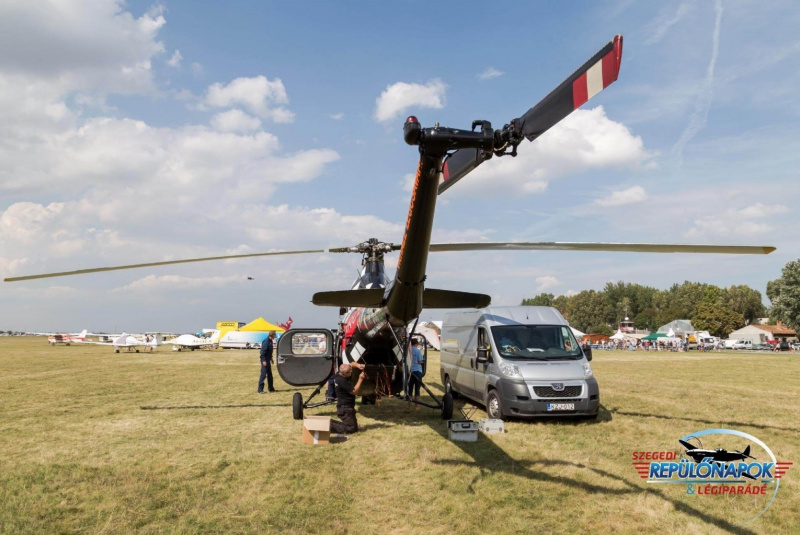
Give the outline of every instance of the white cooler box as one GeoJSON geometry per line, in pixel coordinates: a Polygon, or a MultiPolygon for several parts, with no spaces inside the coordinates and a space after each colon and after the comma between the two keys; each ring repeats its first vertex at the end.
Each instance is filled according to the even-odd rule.
{"type": "Polygon", "coordinates": [[[478,437],[478,423],[470,420],[448,420],[449,439],[455,441],[459,441],[476,442],[478,437]]]}
{"type": "Polygon", "coordinates": [[[495,434],[499,433],[501,434],[505,432],[503,420],[497,419],[481,419],[479,422],[479,430],[485,434],[495,434]]]}

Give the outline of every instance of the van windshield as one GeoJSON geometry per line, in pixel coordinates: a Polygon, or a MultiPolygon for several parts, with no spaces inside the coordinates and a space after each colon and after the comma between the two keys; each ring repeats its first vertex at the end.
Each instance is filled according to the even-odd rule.
{"type": "Polygon", "coordinates": [[[569,327],[553,325],[511,325],[507,326],[494,326],[490,328],[499,353],[504,358],[529,359],[537,360],[550,359],[577,359],[582,357],[582,352],[569,327]]]}

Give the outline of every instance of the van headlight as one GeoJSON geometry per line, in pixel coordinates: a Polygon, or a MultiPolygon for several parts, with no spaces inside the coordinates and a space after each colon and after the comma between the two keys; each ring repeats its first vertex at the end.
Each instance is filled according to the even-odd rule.
{"type": "Polygon", "coordinates": [[[584,376],[587,379],[592,377],[593,375],[593,371],[591,366],[588,362],[583,364],[583,368],[584,376]]]}
{"type": "Polygon", "coordinates": [[[507,363],[503,362],[499,366],[500,371],[505,375],[511,377],[521,377],[520,371],[517,365],[507,363]]]}

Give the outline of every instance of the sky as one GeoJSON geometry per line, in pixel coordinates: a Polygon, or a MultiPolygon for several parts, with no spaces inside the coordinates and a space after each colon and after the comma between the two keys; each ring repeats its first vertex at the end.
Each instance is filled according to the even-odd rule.
{"type": "MultiPolygon", "coordinates": [[[[424,126],[469,127],[474,119],[490,120],[497,128],[525,112],[618,33],[625,36],[620,79],[533,143],[522,143],[517,158],[492,159],[439,197],[432,241],[602,241],[771,245],[778,251],[766,256],[552,252],[432,253],[428,265],[427,287],[491,294],[494,304],[514,304],[541,292],[570,295],[620,280],[663,288],[688,280],[720,285],[746,284],[762,292],[787,262],[800,257],[800,219],[794,214],[800,188],[800,108],[794,95],[800,83],[800,10],[793,1],[509,2],[485,10],[483,2],[229,2],[70,0],[0,2],[0,273],[3,277],[133,263],[230,254],[352,246],[371,237],[401,243],[418,153],[401,139],[404,117],[415,114],[424,126]]],[[[194,332],[222,321],[294,320],[294,326],[335,327],[338,311],[311,305],[313,292],[349,288],[360,264],[358,255],[322,254],[215,262],[0,284],[0,330],[127,332],[159,331],[194,332]]],[[[440,319],[443,312],[424,310],[421,320],[440,319]]],[[[397,255],[387,255],[387,268],[392,274],[397,255]]]]}

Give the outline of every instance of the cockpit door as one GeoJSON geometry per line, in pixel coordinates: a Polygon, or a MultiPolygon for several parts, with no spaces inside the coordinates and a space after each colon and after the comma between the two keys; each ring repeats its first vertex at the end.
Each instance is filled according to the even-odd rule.
{"type": "Polygon", "coordinates": [[[277,367],[280,377],[287,383],[293,386],[307,386],[320,384],[326,380],[334,373],[334,340],[333,333],[327,329],[291,329],[283,334],[278,342],[277,361],[277,367]]]}

